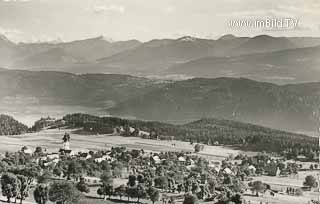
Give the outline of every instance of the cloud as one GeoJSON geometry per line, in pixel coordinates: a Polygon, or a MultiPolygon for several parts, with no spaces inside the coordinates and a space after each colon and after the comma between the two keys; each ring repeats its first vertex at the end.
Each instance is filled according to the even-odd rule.
{"type": "Polygon", "coordinates": [[[111,5],[95,5],[93,8],[94,12],[99,14],[100,13],[106,13],[104,12],[111,13],[117,13],[124,14],[125,12],[125,7],[121,5],[117,5],[113,4],[111,5]]]}

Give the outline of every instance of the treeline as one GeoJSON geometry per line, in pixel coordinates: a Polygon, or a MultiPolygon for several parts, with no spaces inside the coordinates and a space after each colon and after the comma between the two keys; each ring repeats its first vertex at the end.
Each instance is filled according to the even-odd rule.
{"type": "Polygon", "coordinates": [[[0,135],[19,135],[24,133],[28,131],[28,127],[25,125],[19,122],[12,117],[10,116],[1,114],[0,117],[0,135]]]}
{"type": "Polygon", "coordinates": [[[275,152],[285,154],[292,158],[297,157],[300,153],[308,158],[308,159],[313,160],[318,150],[317,142],[316,138],[310,137],[305,135],[287,132],[251,124],[238,122],[229,120],[217,119],[203,119],[183,125],[175,125],[151,121],[129,120],[112,117],[100,117],[83,114],[74,114],[63,117],[67,125],[78,128],[85,127],[89,131],[91,130],[97,133],[112,133],[116,127],[130,127],[149,132],[155,132],[159,135],[174,136],[176,139],[190,142],[201,143],[211,145],[223,144],[224,145],[234,145],[239,146],[239,148],[257,151],[275,152]],[[101,132],[98,130],[105,130],[101,132]]]}
{"type": "Polygon", "coordinates": [[[233,145],[240,145],[249,149],[256,150],[268,151],[273,152],[290,151],[293,149],[299,149],[299,151],[318,151],[317,139],[309,136],[273,129],[261,126],[251,124],[228,120],[218,119],[202,119],[182,126],[198,134],[191,135],[199,141],[204,142],[217,141],[222,144],[233,145]]]}

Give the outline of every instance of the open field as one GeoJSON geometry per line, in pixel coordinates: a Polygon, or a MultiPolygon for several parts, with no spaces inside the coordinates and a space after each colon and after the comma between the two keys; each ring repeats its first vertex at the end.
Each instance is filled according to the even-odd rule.
{"type": "MultiPolygon", "coordinates": [[[[76,151],[92,150],[96,150],[110,148],[113,146],[123,146],[134,149],[143,149],[146,151],[194,151],[194,147],[189,142],[175,141],[161,141],[145,139],[134,137],[126,137],[110,135],[81,135],[72,133],[73,130],[67,129],[68,130],[62,129],[60,130],[56,129],[51,130],[45,130],[38,133],[28,133],[23,135],[13,136],[1,136],[0,150],[1,152],[10,151],[15,151],[20,150],[22,146],[27,146],[33,148],[40,146],[47,149],[50,152],[57,152],[62,145],[62,138],[65,132],[71,133],[71,148],[76,151]],[[171,145],[175,143],[175,146],[171,145]]],[[[221,160],[231,154],[236,154],[241,151],[230,148],[219,146],[205,146],[204,150],[200,154],[211,159],[221,160]]]]}
{"type": "Polygon", "coordinates": [[[271,189],[275,189],[284,192],[281,194],[275,194],[275,196],[271,196],[268,192],[261,197],[257,197],[248,195],[244,197],[247,200],[253,201],[250,203],[259,203],[261,202],[271,204],[306,204],[312,199],[317,200],[319,195],[316,188],[311,190],[312,191],[307,191],[303,192],[303,196],[294,196],[286,195],[285,191],[287,187],[298,188],[302,187],[305,177],[309,175],[312,175],[317,178],[319,173],[320,173],[318,169],[313,171],[298,171],[298,175],[294,176],[282,177],[277,177],[263,176],[253,177],[253,181],[258,180],[268,184],[271,186],[271,189]]]}
{"type": "Polygon", "coordinates": [[[302,197],[291,196],[285,195],[281,195],[277,194],[276,196],[264,195],[263,197],[259,197],[245,196],[244,197],[245,200],[250,201],[250,204],[262,204],[260,203],[267,204],[265,203],[272,204],[308,204],[308,200],[309,201],[311,200],[304,196],[302,197]]]}

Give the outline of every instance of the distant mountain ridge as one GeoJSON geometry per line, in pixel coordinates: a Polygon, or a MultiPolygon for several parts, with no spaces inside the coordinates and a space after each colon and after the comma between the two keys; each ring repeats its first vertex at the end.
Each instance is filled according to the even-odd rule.
{"type": "Polygon", "coordinates": [[[141,44],[139,41],[135,40],[111,42],[107,41],[103,36],[82,40],[78,40],[70,42],[66,42],[52,43],[48,42],[34,43],[23,43],[15,44],[3,36],[0,39],[0,50],[2,48],[13,53],[9,56],[11,63],[4,62],[0,53],[0,65],[9,67],[20,68],[32,68],[30,69],[41,68],[45,69],[51,68],[60,69],[62,72],[64,67],[76,64],[80,61],[89,63],[94,63],[94,61],[100,58],[112,55],[125,50],[133,48],[141,44]],[[62,53],[60,58],[56,57],[57,53],[54,53],[58,50],[62,53]],[[10,50],[4,46],[3,43],[10,44],[10,50]],[[72,62],[67,61],[64,59],[69,59],[73,58],[72,62]],[[54,58],[56,63],[54,63],[50,60],[54,58]],[[47,57],[48,63],[46,60],[47,57]]]}
{"type": "MultiPolygon", "coordinates": [[[[264,35],[256,36],[251,38],[247,37],[238,37],[227,35],[216,40],[195,38],[194,37],[186,36],[175,40],[173,39],[153,40],[143,44],[133,49],[111,56],[102,59],[98,61],[100,66],[119,68],[123,69],[128,73],[132,74],[136,72],[141,73],[159,73],[166,74],[168,69],[175,66],[186,63],[203,58],[216,57],[235,57],[245,55],[276,52],[277,51],[308,47],[306,45],[310,46],[311,40],[314,44],[312,46],[320,45],[320,38],[307,40],[304,38],[275,37],[264,35]]],[[[228,66],[228,61],[225,65],[228,66]]]]}
{"type": "MultiPolygon", "coordinates": [[[[186,36],[175,39],[155,39],[143,43],[136,40],[132,40],[116,42],[110,42],[101,37],[94,38],[69,42],[51,43],[22,43],[16,44],[11,42],[3,36],[0,40],[0,66],[12,69],[19,69],[61,71],[76,73],[100,73],[129,74],[139,76],[145,76],[154,75],[166,77],[168,75],[185,75],[191,77],[243,77],[277,83],[287,83],[296,82],[315,81],[318,74],[318,70],[314,68],[319,57],[314,55],[305,56],[302,49],[309,50],[313,47],[320,46],[320,38],[302,37],[274,37],[266,35],[261,35],[253,37],[238,37],[233,35],[227,34],[216,40],[196,38],[191,36],[186,36]],[[188,65],[201,60],[210,58],[216,58],[220,63],[208,61],[205,69],[199,64],[200,73],[189,70],[188,65]],[[290,53],[294,52],[298,49],[296,57],[301,60],[307,60],[306,64],[291,57],[290,53]],[[254,63],[238,59],[243,57],[247,59],[249,55],[253,58],[257,57],[254,63]],[[261,59],[261,55],[279,55],[279,57],[261,59]],[[310,68],[307,75],[301,72],[305,67],[310,68]],[[283,61],[279,68],[277,64],[273,65],[273,61],[283,61]],[[261,69],[272,73],[265,77],[265,73],[261,69]],[[285,79],[287,72],[289,76],[285,79]],[[182,67],[180,70],[175,67],[182,67]],[[223,72],[216,72],[217,69],[223,72]],[[233,70],[238,67],[236,72],[233,70]],[[289,69],[293,66],[293,70],[289,69]]],[[[194,70],[198,67],[195,63],[194,70]]]]}
{"type": "Polygon", "coordinates": [[[165,72],[168,74],[183,74],[188,76],[213,78],[221,76],[232,77],[244,77],[262,81],[266,81],[283,84],[299,82],[320,81],[320,70],[319,66],[320,52],[320,46],[314,46],[316,47],[296,48],[297,49],[280,50],[271,52],[250,54],[238,56],[220,57],[207,57],[198,59],[177,65],[172,67],[165,72]]]}

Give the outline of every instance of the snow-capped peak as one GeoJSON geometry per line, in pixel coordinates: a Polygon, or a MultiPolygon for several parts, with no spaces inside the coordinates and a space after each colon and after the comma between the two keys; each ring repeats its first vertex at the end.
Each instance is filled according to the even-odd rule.
{"type": "Polygon", "coordinates": [[[196,41],[196,38],[189,36],[185,36],[183,37],[178,39],[179,41],[183,41],[190,42],[196,41]]]}

